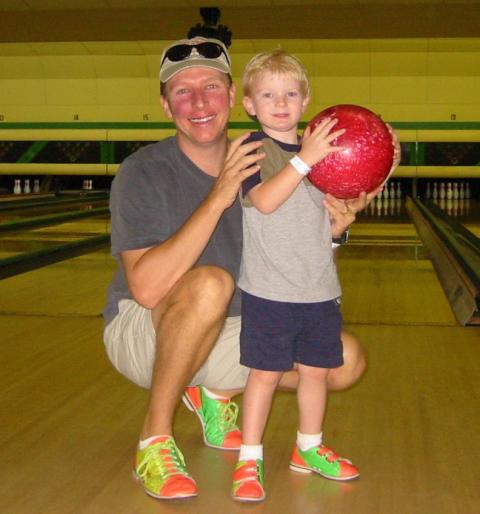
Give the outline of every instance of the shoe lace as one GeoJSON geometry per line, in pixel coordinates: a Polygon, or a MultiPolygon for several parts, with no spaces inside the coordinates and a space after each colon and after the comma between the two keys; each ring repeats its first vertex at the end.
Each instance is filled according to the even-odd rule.
{"type": "Polygon", "coordinates": [[[236,423],[239,408],[237,404],[230,401],[225,403],[223,402],[219,402],[217,414],[215,418],[215,422],[209,424],[209,427],[212,432],[218,433],[223,435],[233,430],[239,429],[236,423]]]}
{"type": "Polygon", "coordinates": [[[318,450],[318,454],[322,456],[325,456],[326,460],[331,463],[336,461],[340,459],[339,455],[329,448],[323,445],[321,445],[318,450]]]}
{"type": "Polygon", "coordinates": [[[180,451],[176,446],[173,440],[168,440],[150,446],[146,448],[144,455],[137,468],[137,475],[142,479],[148,476],[158,476],[163,480],[172,475],[177,474],[181,474],[186,475],[185,464],[184,458],[180,451]]]}
{"type": "Polygon", "coordinates": [[[219,411],[219,423],[220,427],[223,432],[227,432],[238,428],[236,424],[238,413],[239,408],[237,404],[230,401],[226,403],[221,405],[219,411]]]}

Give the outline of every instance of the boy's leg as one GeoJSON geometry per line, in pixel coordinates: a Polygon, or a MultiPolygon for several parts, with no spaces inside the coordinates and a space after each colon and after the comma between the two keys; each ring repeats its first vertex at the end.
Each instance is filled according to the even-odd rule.
{"type": "Polygon", "coordinates": [[[257,445],[261,444],[262,439],[267,419],[269,414],[274,393],[283,372],[271,371],[267,371],[252,369],[249,376],[243,398],[243,420],[242,424],[243,444],[248,445],[257,445]]]}
{"type": "Polygon", "coordinates": [[[261,501],[265,498],[263,470],[263,452],[262,439],[275,390],[283,372],[252,369],[248,379],[243,401],[243,416],[242,431],[243,441],[240,450],[239,459],[233,475],[232,496],[235,500],[250,502],[261,501]]]}
{"type": "Polygon", "coordinates": [[[306,434],[312,435],[321,433],[326,409],[327,395],[327,378],[330,370],[325,368],[320,368],[298,364],[297,369],[299,378],[297,392],[297,399],[299,411],[299,433],[306,434]]]}
{"type": "Polygon", "coordinates": [[[297,442],[292,453],[290,464],[291,470],[307,473],[315,472],[327,478],[335,480],[349,480],[355,478],[359,475],[358,469],[349,461],[340,457],[324,445],[322,428],[327,399],[327,377],[332,370],[298,364],[299,381],[297,394],[299,409],[299,430],[297,436],[297,442]]]}

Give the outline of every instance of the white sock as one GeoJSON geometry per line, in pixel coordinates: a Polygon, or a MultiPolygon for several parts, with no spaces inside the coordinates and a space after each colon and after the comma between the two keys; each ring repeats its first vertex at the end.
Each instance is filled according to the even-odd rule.
{"type": "Polygon", "coordinates": [[[299,449],[303,451],[306,451],[321,444],[322,444],[323,432],[316,434],[303,434],[297,431],[297,439],[296,443],[299,449]]]}
{"type": "Polygon", "coordinates": [[[143,440],[140,440],[138,444],[139,449],[143,450],[144,449],[154,440],[160,437],[170,437],[172,436],[160,435],[155,435],[143,440]]]}
{"type": "Polygon", "coordinates": [[[238,459],[239,461],[263,459],[263,444],[257,445],[246,445],[242,444],[240,447],[239,457],[238,459]]]}
{"type": "Polygon", "coordinates": [[[206,387],[202,386],[203,389],[206,395],[210,398],[218,400],[225,400],[226,398],[222,396],[216,394],[207,389],[206,387]]]}

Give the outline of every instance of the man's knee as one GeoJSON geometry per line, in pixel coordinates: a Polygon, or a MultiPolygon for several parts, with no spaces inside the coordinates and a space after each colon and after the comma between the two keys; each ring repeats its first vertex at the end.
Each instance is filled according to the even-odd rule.
{"type": "Polygon", "coordinates": [[[169,295],[152,310],[152,317],[155,326],[166,317],[174,316],[178,312],[183,318],[186,312],[200,316],[205,321],[213,320],[223,317],[226,312],[234,291],[235,285],[234,281],[230,274],[221,268],[214,266],[200,266],[186,273],[177,283],[169,295]]]}
{"type": "Polygon", "coordinates": [[[231,299],[234,292],[235,284],[233,279],[230,274],[221,268],[214,266],[202,266],[192,270],[192,275],[187,286],[189,301],[191,301],[193,306],[208,312],[212,310],[223,312],[227,307],[231,299]]]}
{"type": "Polygon", "coordinates": [[[366,368],[367,363],[365,351],[357,337],[347,332],[342,331],[343,354],[344,364],[340,367],[331,370],[328,377],[328,382],[329,390],[343,390],[348,388],[357,382],[363,374],[366,368]]]}

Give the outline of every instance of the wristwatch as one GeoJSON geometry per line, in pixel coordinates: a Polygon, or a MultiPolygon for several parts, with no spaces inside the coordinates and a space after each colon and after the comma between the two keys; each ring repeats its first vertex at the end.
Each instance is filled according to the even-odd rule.
{"type": "Polygon", "coordinates": [[[332,246],[335,247],[342,245],[347,243],[349,235],[349,230],[346,230],[340,237],[334,238],[332,236],[332,246]]]}

